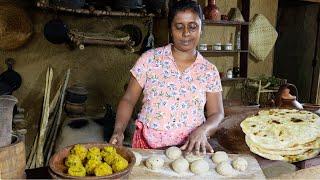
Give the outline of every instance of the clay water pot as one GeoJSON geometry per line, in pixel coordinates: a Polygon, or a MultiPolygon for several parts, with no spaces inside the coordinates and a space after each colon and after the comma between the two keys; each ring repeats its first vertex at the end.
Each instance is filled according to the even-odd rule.
{"type": "Polygon", "coordinates": [[[221,19],[221,14],[218,7],[216,5],[216,0],[208,0],[208,4],[204,9],[204,11],[205,19],[217,21],[220,21],[221,19]]]}

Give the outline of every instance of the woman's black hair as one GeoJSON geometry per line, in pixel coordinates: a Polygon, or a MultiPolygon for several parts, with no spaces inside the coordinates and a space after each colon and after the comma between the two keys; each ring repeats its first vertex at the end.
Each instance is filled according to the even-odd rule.
{"type": "Polygon", "coordinates": [[[181,0],[171,5],[173,6],[169,9],[168,20],[168,27],[171,28],[171,25],[174,18],[177,13],[182,11],[189,10],[193,10],[199,17],[201,21],[202,24],[203,22],[203,13],[200,5],[196,2],[192,0],[181,0]]]}

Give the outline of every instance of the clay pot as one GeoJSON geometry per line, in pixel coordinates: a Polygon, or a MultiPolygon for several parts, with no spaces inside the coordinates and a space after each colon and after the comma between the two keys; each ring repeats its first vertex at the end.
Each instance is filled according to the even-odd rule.
{"type": "Polygon", "coordinates": [[[66,102],[65,107],[64,106],[65,112],[69,115],[83,115],[85,113],[86,109],[86,108],[85,104],[80,104],[76,103],[66,102]]]}
{"type": "Polygon", "coordinates": [[[303,109],[303,106],[297,101],[298,97],[298,91],[295,85],[288,83],[281,85],[278,90],[275,104],[277,107],[284,108],[292,108],[303,109]]]}
{"type": "Polygon", "coordinates": [[[218,7],[216,5],[216,0],[208,0],[208,6],[205,7],[204,10],[205,19],[217,21],[220,21],[221,19],[221,14],[218,7]]]}
{"type": "Polygon", "coordinates": [[[72,86],[66,90],[66,101],[70,102],[71,103],[84,104],[87,99],[88,92],[85,87],[84,87],[80,85],[74,85],[72,86]]]}

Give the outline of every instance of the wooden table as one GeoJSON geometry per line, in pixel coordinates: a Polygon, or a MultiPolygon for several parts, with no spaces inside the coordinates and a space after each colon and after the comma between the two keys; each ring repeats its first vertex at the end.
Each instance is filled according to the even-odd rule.
{"type": "Polygon", "coordinates": [[[134,167],[128,179],[201,179],[228,179],[232,178],[239,179],[266,179],[257,161],[254,157],[250,155],[238,154],[228,154],[231,160],[237,157],[242,157],[247,160],[248,164],[248,168],[245,172],[241,172],[237,171],[237,175],[233,177],[228,177],[222,176],[217,173],[215,169],[216,165],[211,159],[211,155],[205,155],[205,159],[209,164],[210,169],[207,173],[200,175],[196,175],[189,171],[182,174],[177,173],[171,169],[170,164],[173,161],[166,158],[163,150],[152,150],[132,149],[132,150],[141,154],[143,159],[140,165],[134,167]],[[151,170],[145,167],[145,160],[152,155],[159,155],[165,160],[165,164],[163,168],[159,170],[151,170]]]}

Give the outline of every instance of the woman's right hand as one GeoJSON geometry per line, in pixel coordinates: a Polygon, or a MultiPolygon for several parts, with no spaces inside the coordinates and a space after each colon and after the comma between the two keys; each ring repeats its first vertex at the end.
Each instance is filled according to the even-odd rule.
{"type": "Polygon", "coordinates": [[[121,146],[123,145],[124,135],[123,133],[113,133],[113,134],[110,139],[109,143],[115,145],[121,146]]]}

